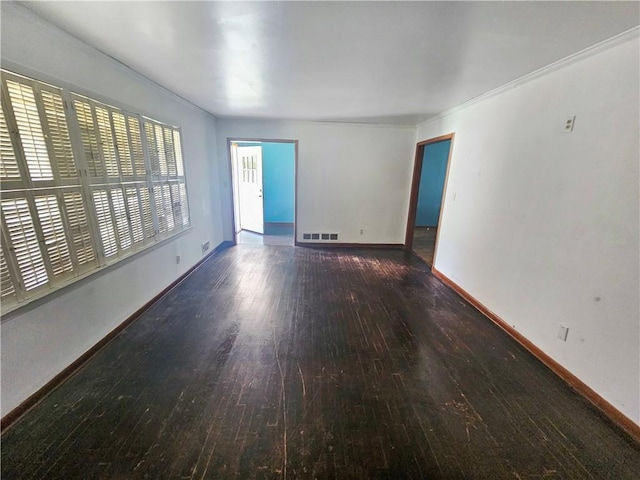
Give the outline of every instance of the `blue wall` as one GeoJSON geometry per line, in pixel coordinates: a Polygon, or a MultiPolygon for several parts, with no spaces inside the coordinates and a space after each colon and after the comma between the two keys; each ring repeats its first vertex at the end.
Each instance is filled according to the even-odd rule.
{"type": "Polygon", "coordinates": [[[264,213],[264,223],[294,223],[295,144],[291,143],[270,143],[262,143],[263,167],[264,213]]]}
{"type": "Polygon", "coordinates": [[[419,190],[416,220],[415,226],[437,226],[439,218],[448,158],[451,140],[444,141],[426,145],[424,151],[423,162],[419,190]]]}

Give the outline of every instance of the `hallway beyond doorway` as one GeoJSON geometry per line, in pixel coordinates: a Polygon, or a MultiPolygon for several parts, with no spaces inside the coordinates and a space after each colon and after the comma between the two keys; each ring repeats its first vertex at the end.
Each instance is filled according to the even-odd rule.
{"type": "Polygon", "coordinates": [[[237,243],[270,244],[286,245],[295,244],[295,177],[297,158],[297,140],[239,139],[228,139],[232,174],[234,214],[234,229],[237,243]],[[270,238],[261,239],[257,236],[263,234],[270,238]]]}
{"type": "Polygon", "coordinates": [[[429,265],[433,265],[433,263],[437,232],[437,227],[416,227],[414,231],[413,246],[412,248],[414,253],[429,265]]]}

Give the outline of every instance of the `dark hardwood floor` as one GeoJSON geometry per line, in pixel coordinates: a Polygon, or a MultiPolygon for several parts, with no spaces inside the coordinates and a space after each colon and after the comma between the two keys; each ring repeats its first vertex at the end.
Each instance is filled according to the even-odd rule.
{"type": "Polygon", "coordinates": [[[412,248],[413,252],[431,266],[433,264],[437,231],[437,227],[415,227],[412,248]]]}
{"type": "Polygon", "coordinates": [[[640,479],[640,447],[503,332],[430,274],[426,264],[400,250],[327,250],[275,246],[243,245],[231,248],[212,258],[125,330],[82,369],[2,435],[2,479],[259,478],[601,479],[640,479]]]}

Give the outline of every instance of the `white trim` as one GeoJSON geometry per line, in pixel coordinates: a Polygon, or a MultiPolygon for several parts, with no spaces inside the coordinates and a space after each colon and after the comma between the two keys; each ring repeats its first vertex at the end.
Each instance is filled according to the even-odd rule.
{"type": "Polygon", "coordinates": [[[255,122],[305,125],[326,126],[348,126],[359,127],[382,128],[411,129],[415,129],[417,125],[411,124],[389,124],[375,123],[339,121],[335,120],[327,121],[318,120],[298,119],[269,118],[265,117],[245,117],[223,116],[218,115],[214,117],[220,121],[230,121],[255,122]]]}
{"type": "Polygon", "coordinates": [[[590,57],[630,40],[640,38],[640,26],[637,26],[561,59],[489,91],[430,117],[415,126],[416,129],[421,128],[451,114],[515,88],[529,82],[582,60],[590,57]]]}

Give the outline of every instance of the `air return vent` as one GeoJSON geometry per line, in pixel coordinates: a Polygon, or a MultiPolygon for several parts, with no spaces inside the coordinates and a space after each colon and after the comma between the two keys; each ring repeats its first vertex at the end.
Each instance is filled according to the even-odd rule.
{"type": "Polygon", "coordinates": [[[302,235],[303,240],[328,240],[337,241],[339,237],[339,234],[335,233],[303,233],[303,237],[302,235]]]}

